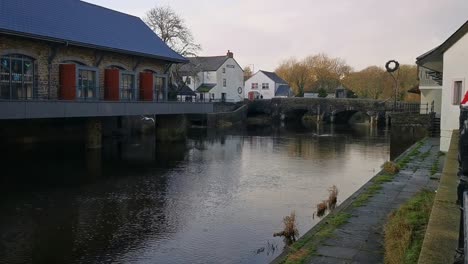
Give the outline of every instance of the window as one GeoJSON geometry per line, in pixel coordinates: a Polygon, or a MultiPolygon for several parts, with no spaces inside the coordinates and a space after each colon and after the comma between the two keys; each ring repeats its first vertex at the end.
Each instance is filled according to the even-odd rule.
{"type": "Polygon", "coordinates": [[[462,98],[463,86],[463,82],[461,81],[455,81],[453,87],[453,99],[452,104],[455,105],[459,105],[461,102],[462,98]]]}
{"type": "Polygon", "coordinates": [[[78,78],[77,95],[76,95],[78,99],[98,99],[99,96],[97,92],[97,70],[91,68],[85,67],[78,67],[78,78]]]}
{"type": "Polygon", "coordinates": [[[266,90],[269,89],[269,83],[262,83],[262,89],[266,90]]]}
{"type": "Polygon", "coordinates": [[[222,68],[222,73],[226,73],[226,68],[222,68]]]}
{"type": "Polygon", "coordinates": [[[254,89],[252,90],[257,89],[258,89],[258,83],[252,83],[251,89],[254,89]]]}
{"type": "Polygon", "coordinates": [[[226,93],[222,93],[221,96],[222,103],[223,102],[227,101],[226,100],[226,93]]]}
{"type": "Polygon", "coordinates": [[[190,85],[191,83],[191,79],[192,78],[188,77],[186,79],[186,84],[190,85]]]}
{"type": "Polygon", "coordinates": [[[120,91],[120,99],[123,100],[136,100],[137,98],[135,80],[135,76],[133,73],[127,72],[122,72],[121,76],[120,91]]]}
{"type": "Polygon", "coordinates": [[[227,82],[226,79],[223,79],[223,87],[226,87],[227,86],[227,82]]]}
{"type": "Polygon", "coordinates": [[[154,98],[152,98],[156,101],[163,101],[165,97],[165,93],[166,81],[165,77],[161,76],[154,76],[154,90],[153,94],[154,98]]]}
{"type": "Polygon", "coordinates": [[[34,63],[33,59],[26,56],[14,54],[15,55],[7,55],[0,58],[0,99],[30,99],[34,97],[34,76],[34,63]]]}

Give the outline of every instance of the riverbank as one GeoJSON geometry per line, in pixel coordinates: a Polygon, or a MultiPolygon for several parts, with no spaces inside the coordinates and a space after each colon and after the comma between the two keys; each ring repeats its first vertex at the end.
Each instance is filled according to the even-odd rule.
{"type": "Polygon", "coordinates": [[[343,203],[332,213],[326,217],[294,244],[286,250],[272,263],[383,263],[384,257],[384,240],[383,227],[389,214],[423,189],[435,190],[439,182],[440,173],[436,172],[432,174],[435,164],[439,164],[438,168],[444,167],[439,162],[439,141],[435,139],[426,139],[412,146],[396,160],[402,168],[399,173],[393,176],[381,172],[343,203]]]}

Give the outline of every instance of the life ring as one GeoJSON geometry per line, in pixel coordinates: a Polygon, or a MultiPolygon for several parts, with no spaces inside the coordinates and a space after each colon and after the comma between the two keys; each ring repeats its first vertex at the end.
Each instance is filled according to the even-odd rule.
{"type": "Polygon", "coordinates": [[[399,62],[395,60],[391,60],[386,63],[385,67],[387,71],[387,72],[392,73],[398,70],[400,66],[399,62]],[[394,64],[394,67],[391,67],[392,64],[394,64]]]}

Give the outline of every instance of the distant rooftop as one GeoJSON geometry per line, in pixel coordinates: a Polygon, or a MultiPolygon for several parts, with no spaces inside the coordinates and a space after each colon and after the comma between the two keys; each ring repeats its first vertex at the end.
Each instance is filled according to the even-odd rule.
{"type": "Polygon", "coordinates": [[[189,63],[182,66],[180,70],[183,73],[205,72],[210,71],[217,71],[224,63],[229,57],[227,56],[213,56],[209,57],[190,57],[188,58],[190,62],[189,63]]]}
{"type": "Polygon", "coordinates": [[[168,47],[140,18],[81,1],[77,0],[0,0],[0,33],[62,43],[71,45],[106,50],[140,56],[149,57],[175,62],[187,62],[185,58],[168,47]]]}
{"type": "Polygon", "coordinates": [[[261,72],[276,83],[279,84],[287,84],[287,82],[276,74],[277,73],[271,72],[269,72],[260,70],[260,72],[261,72]]]}

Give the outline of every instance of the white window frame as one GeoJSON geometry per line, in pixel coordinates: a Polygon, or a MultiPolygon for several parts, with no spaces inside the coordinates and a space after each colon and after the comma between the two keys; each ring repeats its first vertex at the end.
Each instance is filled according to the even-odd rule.
{"type": "Polygon", "coordinates": [[[227,87],[227,81],[224,77],[223,82],[223,87],[227,87]]]}
{"type": "Polygon", "coordinates": [[[254,90],[258,90],[258,83],[252,83],[251,85],[251,89],[254,90]]]}
{"type": "Polygon", "coordinates": [[[226,68],[222,68],[222,73],[225,74],[226,72],[226,68]]]}
{"type": "Polygon", "coordinates": [[[269,90],[269,83],[262,83],[262,90],[269,90]]]}
{"type": "Polygon", "coordinates": [[[451,89],[452,93],[451,99],[452,97],[452,105],[460,105],[460,104],[464,97],[465,93],[465,80],[461,78],[459,79],[453,79],[452,81],[452,85],[451,89]],[[455,89],[457,83],[461,83],[459,98],[456,98],[455,89]]]}

